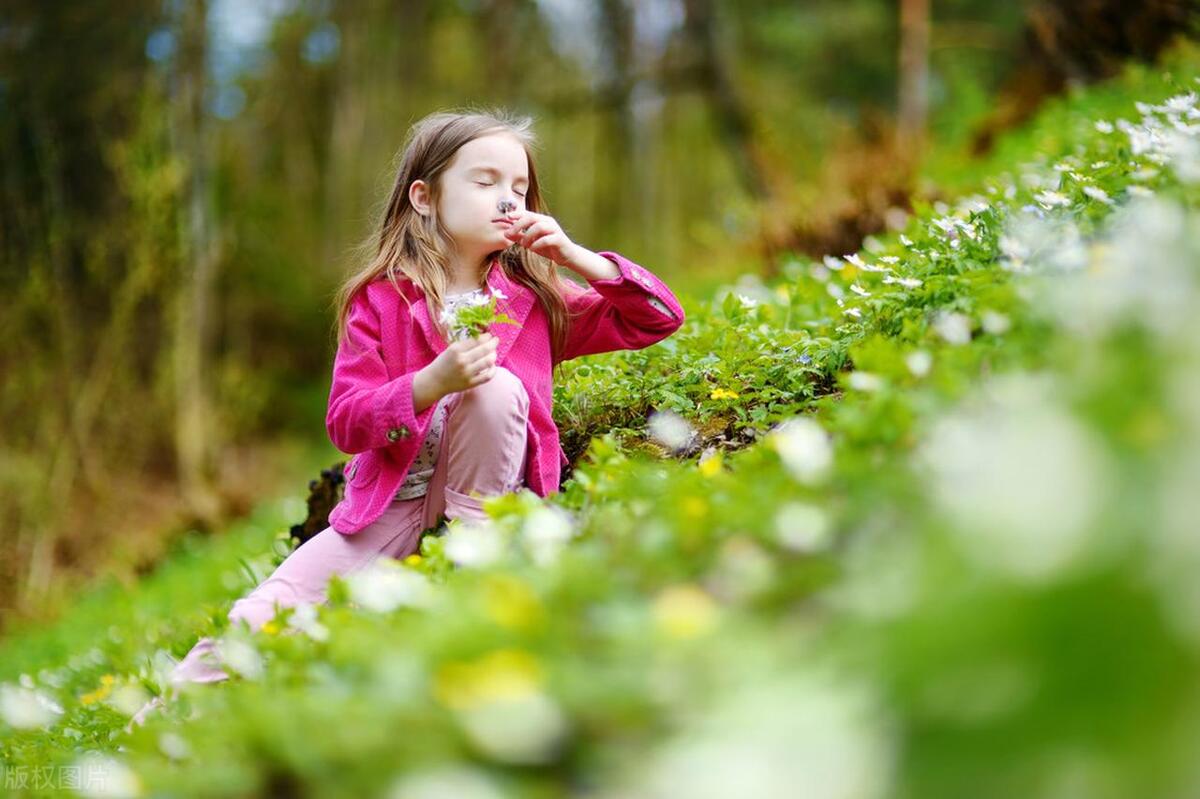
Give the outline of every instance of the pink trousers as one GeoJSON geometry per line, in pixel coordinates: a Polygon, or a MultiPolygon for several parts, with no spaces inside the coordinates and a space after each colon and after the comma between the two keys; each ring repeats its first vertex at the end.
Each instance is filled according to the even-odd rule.
{"type": "MultiPolygon", "coordinates": [[[[484,520],[481,498],[518,490],[523,484],[529,399],[521,380],[505,367],[497,367],[490,381],[468,390],[448,395],[445,424],[432,478],[425,496],[394,501],[379,519],[354,534],[343,535],[330,526],[300,546],[249,594],[237,600],[227,616],[233,622],[246,621],[253,630],[275,617],[278,607],[292,607],[302,603],[321,604],[327,600],[327,584],[332,574],[344,575],[363,568],[382,555],[400,559],[417,551],[421,532],[435,524],[442,513],[449,519],[484,520]]],[[[219,663],[213,637],[201,638],[172,671],[171,682],[176,685],[187,682],[208,683],[229,678],[219,663]]],[[[162,703],[152,700],[132,721],[139,724],[150,706],[162,703]]]]}

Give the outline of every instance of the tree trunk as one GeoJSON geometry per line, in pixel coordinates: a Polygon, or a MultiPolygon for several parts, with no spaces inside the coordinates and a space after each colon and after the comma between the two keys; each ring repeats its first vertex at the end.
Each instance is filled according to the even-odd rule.
{"type": "Polygon", "coordinates": [[[215,301],[215,281],[218,253],[210,175],[211,166],[209,121],[204,104],[207,57],[207,1],[182,4],[178,24],[179,55],[173,78],[172,148],[187,170],[188,178],[181,210],[180,233],[182,244],[181,272],[175,306],[173,356],[176,415],[174,438],[179,485],[185,506],[200,524],[214,525],[222,512],[220,497],[215,488],[217,439],[212,404],[209,342],[215,301]]]}
{"type": "Polygon", "coordinates": [[[929,0],[900,0],[899,40],[899,82],[897,143],[901,153],[915,154],[919,152],[924,141],[928,111],[929,55],[931,21],[929,0]]]}

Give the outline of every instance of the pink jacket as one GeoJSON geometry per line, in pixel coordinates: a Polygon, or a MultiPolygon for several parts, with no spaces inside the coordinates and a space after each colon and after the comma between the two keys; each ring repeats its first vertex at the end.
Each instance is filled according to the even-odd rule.
{"type": "MultiPolygon", "coordinates": [[[[429,315],[423,291],[410,280],[400,279],[399,285],[412,304],[408,305],[387,279],[379,279],[358,292],[350,303],[346,338],[336,352],[326,420],[329,438],[338,449],[354,456],[345,468],[345,498],[330,511],[329,524],[343,534],[355,533],[379,518],[393,500],[428,432],[436,403],[416,414],[413,408],[412,377],[446,348],[429,315]]],[[[620,268],[618,278],[588,281],[588,289],[563,294],[572,319],[562,360],[615,350],[644,348],[673,334],[684,322],[683,308],[664,282],[648,270],[613,252],[601,251],[620,268]]],[[[552,415],[552,363],[548,319],[533,291],[510,279],[495,259],[487,274],[487,284],[506,296],[497,306],[521,325],[495,324],[490,331],[499,338],[496,362],[521,378],[530,399],[525,484],[541,497],[558,490],[561,466],[567,462],[552,415]]]]}

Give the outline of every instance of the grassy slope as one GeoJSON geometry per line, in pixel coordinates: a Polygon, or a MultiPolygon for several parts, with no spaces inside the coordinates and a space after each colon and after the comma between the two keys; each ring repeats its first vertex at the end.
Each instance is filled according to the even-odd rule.
{"type": "MultiPolygon", "coordinates": [[[[328,642],[256,633],[254,643],[269,660],[268,676],[186,696],[177,713],[200,711],[185,728],[190,755],[180,769],[161,753],[165,718],[130,739],[127,757],[145,782],[190,796],[260,791],[273,784],[346,797],[379,790],[402,771],[448,761],[533,796],[639,771],[686,784],[687,773],[648,745],[682,726],[738,763],[738,750],[716,730],[689,727],[688,708],[713,704],[743,731],[785,723],[771,705],[817,726],[788,729],[798,767],[809,766],[803,744],[837,746],[830,779],[892,779],[892,792],[919,795],[1014,795],[1071,778],[1100,795],[1159,789],[1178,773],[1173,748],[1186,739],[1197,652],[1170,626],[1130,560],[1059,574],[1032,586],[977,565],[955,548],[910,461],[914,446],[986,376],[1019,370],[1076,368],[1065,402],[1116,451],[1148,458],[1153,436],[1125,421],[1155,417],[1147,398],[1110,390],[1132,376],[1153,386],[1158,350],[1137,340],[1102,348],[1111,364],[1094,365],[1086,348],[1034,309],[996,260],[1005,221],[1043,187],[1021,187],[1005,201],[1003,174],[1050,168],[1066,156],[1113,164],[1088,174],[1115,199],[1142,182],[1192,208],[1195,191],[1162,177],[1141,180],[1123,138],[1096,130],[1094,120],[1138,119],[1134,101],[1158,102],[1193,83],[1200,59],[1187,50],[1170,67],[1170,81],[1147,69],[1056,103],[980,166],[933,165],[942,184],[991,202],[985,210],[925,209],[906,233],[911,244],[888,238],[867,263],[895,256],[895,273],[923,282],[910,290],[849,265],[818,281],[812,264],[797,262],[788,281],[758,289],[753,308],[731,296],[709,304],[689,303],[689,325],[661,346],[572,363],[556,388],[557,412],[569,446],[609,429],[556,501],[580,519],[580,537],[552,564],[538,563],[527,547],[534,504],[515,498],[496,506],[499,529],[515,543],[511,559],[492,569],[450,571],[440,540],[429,540],[417,568],[442,592],[435,610],[375,615],[354,611],[338,594],[322,620],[336,632],[328,642]],[[546,767],[528,768],[520,753],[495,745],[530,732],[485,714],[497,680],[534,704],[508,710],[509,717],[568,718],[574,734],[546,767]],[[703,466],[641,457],[644,418],[651,408],[676,410],[702,429],[705,444],[731,450],[703,466]],[[797,412],[809,414],[833,435],[835,458],[825,478],[806,481],[787,468],[786,443],[745,447],[797,412]],[[905,752],[891,768],[882,743],[849,712],[865,684],[905,752]],[[972,326],[969,343],[955,345],[938,332],[936,312],[961,312],[972,326]],[[812,531],[816,517],[831,531],[804,543],[780,534],[787,524],[812,531]],[[921,568],[916,593],[904,594],[902,562],[921,568]],[[910,358],[917,351],[931,355],[932,370],[914,374],[910,358]],[[983,329],[988,314],[1001,315],[1010,327],[983,329]],[[831,660],[849,684],[820,672],[831,660]],[[931,223],[954,217],[954,237],[931,223]],[[793,685],[790,671],[816,675],[793,685]]],[[[181,654],[198,634],[219,630],[224,609],[278,557],[270,543],[295,515],[296,497],[286,514],[276,504],[219,540],[187,542],[176,558],[131,591],[112,586],[81,598],[78,610],[56,627],[9,639],[0,652],[0,680],[29,673],[67,710],[51,731],[10,733],[0,749],[12,763],[68,763],[80,747],[112,748],[123,718],[102,702],[81,702],[107,675],[153,684],[144,657],[157,649],[181,654]],[[233,568],[239,556],[255,560],[248,575],[233,568]]],[[[1111,209],[1064,183],[1071,217],[1085,233],[1101,225],[1111,209]]]]}

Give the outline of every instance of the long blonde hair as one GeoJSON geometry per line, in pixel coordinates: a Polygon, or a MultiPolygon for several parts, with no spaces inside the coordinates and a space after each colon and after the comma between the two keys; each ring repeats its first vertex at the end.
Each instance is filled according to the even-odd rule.
{"type": "MultiPolygon", "coordinates": [[[[350,304],[357,292],[373,281],[385,276],[408,303],[398,284],[399,277],[406,277],[423,290],[432,320],[445,340],[450,340],[439,318],[449,280],[450,237],[436,212],[441,189],[440,179],[458,149],[467,142],[498,132],[508,132],[520,141],[527,154],[529,183],[526,195],[526,209],[546,214],[531,150],[537,145],[530,117],[514,115],[504,110],[435,111],[411,126],[400,154],[395,181],[378,227],[361,249],[367,251],[361,268],[349,275],[338,290],[333,304],[337,310],[334,331],[338,345],[344,341],[350,304]],[[428,183],[433,211],[428,217],[417,213],[409,201],[409,188],[416,179],[428,183]]],[[[498,262],[509,278],[534,292],[549,320],[552,353],[556,363],[565,346],[569,318],[562,292],[580,289],[579,285],[563,279],[554,263],[514,243],[499,253],[498,262]]]]}

